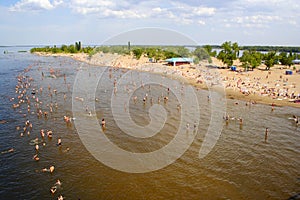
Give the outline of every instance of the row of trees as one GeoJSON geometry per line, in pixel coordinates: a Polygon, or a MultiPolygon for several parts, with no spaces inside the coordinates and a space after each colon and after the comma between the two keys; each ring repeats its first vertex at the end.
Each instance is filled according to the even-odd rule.
{"type": "Polygon", "coordinates": [[[282,52],[278,54],[276,51],[270,51],[266,53],[264,53],[254,50],[246,50],[244,51],[242,56],[240,58],[239,55],[240,49],[237,43],[233,43],[226,41],[221,46],[222,49],[216,57],[220,60],[228,67],[232,66],[234,60],[238,59],[242,62],[242,66],[247,70],[250,69],[254,70],[253,69],[257,67],[263,62],[266,66],[266,70],[268,70],[276,64],[278,64],[285,65],[290,67],[293,63],[292,64],[292,60],[296,59],[297,55],[296,53],[293,54],[292,52],[286,53],[288,52],[282,52]]]}
{"type": "Polygon", "coordinates": [[[280,64],[290,66],[292,65],[292,60],[296,59],[296,53],[288,52],[282,52],[278,54],[276,51],[270,51],[266,53],[261,52],[253,49],[244,50],[242,56],[239,55],[241,49],[236,42],[226,41],[220,47],[221,49],[219,53],[213,50],[213,46],[205,45],[201,47],[197,47],[192,51],[185,47],[181,46],[137,46],[129,47],[125,45],[109,46],[101,46],[96,48],[90,47],[82,47],[81,42],[76,42],[75,45],[72,44],[68,46],[62,44],[60,48],[55,46],[51,47],[48,46],[40,48],[32,48],[30,52],[38,52],[61,53],[77,53],[81,52],[90,54],[90,56],[98,52],[109,53],[125,54],[129,55],[132,53],[138,60],[142,55],[146,55],[149,58],[153,59],[153,61],[157,61],[166,59],[174,57],[193,57],[196,64],[203,60],[207,60],[211,62],[211,57],[215,57],[220,60],[228,67],[232,66],[234,60],[239,59],[246,70],[253,69],[257,67],[263,62],[266,66],[267,71],[276,64],[280,64]]]}
{"type": "Polygon", "coordinates": [[[90,53],[95,49],[92,47],[82,47],[80,40],[79,42],[76,42],[75,45],[72,44],[68,46],[66,45],[62,45],[59,47],[58,48],[55,44],[53,47],[48,46],[44,47],[36,47],[31,49],[30,52],[32,53],[36,52],[40,52],[53,53],[53,54],[58,53],[90,53]]]}

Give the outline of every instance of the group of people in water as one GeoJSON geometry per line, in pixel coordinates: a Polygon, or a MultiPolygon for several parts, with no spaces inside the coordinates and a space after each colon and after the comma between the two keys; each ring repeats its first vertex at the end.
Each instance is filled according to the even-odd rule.
{"type": "MultiPolygon", "coordinates": [[[[230,121],[238,121],[241,129],[243,124],[243,119],[244,118],[240,117],[229,116],[229,114],[225,114],[227,115],[223,116],[223,120],[227,123],[225,124],[228,125],[230,121]]],[[[300,125],[299,121],[299,117],[295,115],[293,115],[292,118],[288,118],[291,119],[292,119],[297,127],[300,125]]],[[[269,133],[269,129],[267,126],[265,129],[264,140],[266,144],[267,142],[269,133]]],[[[246,106],[250,106],[257,103],[254,101],[250,100],[250,101],[245,103],[246,106]]],[[[273,103],[269,105],[271,106],[271,111],[272,113],[275,109],[276,105],[273,103]]],[[[239,105],[239,102],[236,102],[233,104],[238,105],[239,105]]]]}
{"type": "MultiPolygon", "coordinates": [[[[53,96],[56,96],[58,92],[57,89],[52,89],[50,85],[48,85],[48,99],[51,99],[51,102],[46,105],[39,99],[40,95],[45,94],[42,87],[38,89],[32,88],[33,78],[27,76],[24,74],[30,71],[31,67],[28,67],[25,71],[25,73],[18,76],[18,83],[15,90],[16,94],[18,95],[17,98],[10,98],[13,103],[12,107],[17,110],[25,104],[27,111],[27,113],[20,112],[26,120],[24,126],[21,128],[20,126],[16,127],[17,131],[21,130],[20,137],[27,135],[29,138],[34,131],[33,124],[29,119],[32,115],[36,115],[40,119],[48,120],[52,115],[58,108],[58,104],[52,101],[53,96]],[[32,111],[34,106],[35,110],[36,111],[32,111]]],[[[47,140],[51,141],[54,136],[53,130],[39,129],[40,136],[32,140],[30,144],[34,146],[34,150],[33,161],[39,161],[40,159],[39,155],[43,147],[46,146],[47,140]],[[40,147],[41,143],[42,145],[41,149],[40,147]]],[[[133,96],[132,99],[134,104],[140,101],[145,105],[150,102],[151,106],[154,102],[154,96],[148,95],[151,94],[151,86],[149,85],[147,90],[142,98],[138,98],[138,96],[133,96]]],[[[162,100],[166,105],[169,100],[170,89],[168,87],[167,90],[161,95],[157,97],[157,102],[159,105],[162,100]]],[[[224,117],[225,122],[228,124],[229,122],[234,120],[239,122],[240,126],[242,126],[244,122],[242,117],[233,117],[226,114],[224,117]]],[[[54,185],[50,189],[50,193],[55,194],[61,187],[62,183],[58,178],[54,185]]],[[[43,172],[48,172],[53,175],[55,169],[54,165],[50,165],[49,167],[39,170],[43,172]]],[[[72,117],[65,115],[62,120],[68,125],[70,125],[74,119],[72,117]]],[[[58,148],[62,148],[62,137],[58,136],[56,144],[58,148]]],[[[106,122],[103,117],[100,123],[103,129],[106,129],[106,122]]],[[[267,141],[269,132],[269,128],[266,128],[265,133],[265,142],[267,141]]],[[[292,116],[297,126],[299,124],[299,118],[296,116],[292,116]]],[[[114,79],[114,93],[117,94],[117,83],[114,79]]],[[[84,102],[84,98],[76,97],[76,100],[84,102]]],[[[12,148],[4,152],[6,153],[16,151],[12,148]]],[[[254,102],[247,102],[246,105],[247,106],[254,104],[254,102]]],[[[182,105],[178,104],[176,109],[180,110],[182,105]]],[[[61,195],[57,198],[61,200],[65,198],[61,195]]],[[[64,102],[66,99],[66,95],[64,92],[63,98],[64,102]]],[[[87,109],[88,115],[92,115],[91,111],[87,109]]],[[[70,151],[69,150],[68,146],[64,152],[70,151]]],[[[42,80],[44,80],[44,73],[42,73],[42,80]]],[[[64,76],[64,81],[66,85],[66,76],[64,76]]],[[[189,123],[185,126],[189,129],[189,123]]],[[[124,89],[129,91],[128,86],[124,89]]],[[[183,93],[183,88],[181,88],[181,93],[183,93]]],[[[124,103],[124,108],[126,111],[126,107],[124,103]]],[[[95,102],[99,101],[97,98],[95,102]]],[[[109,77],[112,77],[111,73],[109,77]]],[[[141,87],[144,87],[143,83],[141,87]]],[[[210,99],[208,97],[208,102],[210,99]]],[[[193,126],[196,128],[196,125],[193,126]]]]}
{"type": "MultiPolygon", "coordinates": [[[[39,135],[36,134],[36,130],[33,126],[33,124],[30,118],[36,115],[37,118],[41,120],[43,119],[47,121],[47,120],[51,118],[52,113],[58,109],[58,105],[56,102],[52,102],[53,95],[57,95],[57,90],[55,89],[52,90],[50,85],[48,85],[48,97],[45,98],[52,100],[51,102],[45,105],[43,103],[40,99],[42,99],[46,92],[43,92],[43,86],[38,89],[34,88],[33,83],[34,79],[25,74],[30,71],[31,67],[30,65],[29,67],[25,69],[23,73],[17,76],[18,83],[15,88],[15,93],[17,94],[17,98],[12,98],[10,99],[13,103],[12,107],[16,110],[20,108],[25,108],[27,112],[20,109],[19,112],[26,120],[23,127],[19,126],[16,127],[17,132],[21,130],[20,135],[22,138],[26,135],[31,138],[31,134],[37,136],[33,139],[28,144],[34,146],[34,153],[33,157],[32,157],[34,161],[39,161],[41,152],[43,151],[40,146],[46,147],[48,142],[51,144],[51,142],[54,136],[53,130],[47,129],[39,129],[39,135]]],[[[50,189],[50,194],[56,194],[57,190],[61,188],[62,183],[58,178],[56,182],[50,189]]],[[[66,152],[70,150],[67,146],[65,150],[62,150],[62,138],[58,135],[56,145],[61,151],[66,152]]],[[[54,165],[50,165],[48,168],[46,167],[40,170],[35,171],[48,172],[53,175],[55,169],[54,165]]],[[[63,119],[67,124],[71,122],[70,117],[65,116],[63,119]]],[[[57,199],[61,200],[65,198],[60,194],[57,199]]],[[[44,73],[42,73],[42,80],[44,80],[44,73]]],[[[14,151],[13,147],[10,151],[10,152],[14,151]]]]}

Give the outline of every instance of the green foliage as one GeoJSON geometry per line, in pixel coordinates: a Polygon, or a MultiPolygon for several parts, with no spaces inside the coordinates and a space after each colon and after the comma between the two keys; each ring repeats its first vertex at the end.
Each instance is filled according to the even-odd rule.
{"type": "Polygon", "coordinates": [[[233,43],[233,44],[229,41],[225,41],[221,46],[222,49],[218,55],[217,58],[223,62],[228,67],[229,67],[233,64],[233,60],[237,59],[237,58],[239,54],[239,47],[237,43],[233,43]]]}
{"type": "MultiPolygon", "coordinates": [[[[174,57],[179,57],[181,56],[177,53],[176,52],[180,51],[179,49],[167,48],[163,49],[160,47],[143,47],[145,48],[139,47],[134,47],[132,51],[132,52],[137,59],[139,59],[143,54],[150,58],[154,59],[155,61],[162,60],[174,57]]],[[[182,52],[184,52],[183,50],[182,52]]]]}
{"type": "Polygon", "coordinates": [[[210,57],[209,53],[203,48],[199,47],[198,47],[193,51],[193,55],[197,57],[199,60],[199,61],[204,60],[208,60],[210,57]]]}
{"type": "Polygon", "coordinates": [[[174,50],[174,54],[180,55],[180,57],[187,57],[191,56],[191,54],[189,50],[187,48],[183,47],[178,47],[178,49],[176,53],[174,50]]]}
{"type": "Polygon", "coordinates": [[[265,51],[270,52],[268,51],[283,52],[300,52],[300,47],[296,47],[280,46],[243,46],[239,48],[242,50],[252,50],[261,51],[265,51]]]}
{"type": "Polygon", "coordinates": [[[195,57],[193,61],[194,63],[195,64],[199,64],[200,61],[198,57],[195,57]]]}
{"type": "Polygon", "coordinates": [[[249,50],[251,51],[245,50],[240,58],[241,63],[242,61],[242,65],[247,71],[250,67],[252,70],[257,67],[261,64],[262,57],[262,53],[255,51],[249,50]]]}
{"type": "Polygon", "coordinates": [[[117,46],[100,46],[96,48],[95,49],[92,53],[93,54],[100,53],[98,52],[108,53],[112,53],[112,54],[116,53],[122,55],[129,54],[128,47],[129,46],[119,46],[115,45],[117,46]]]}
{"type": "Polygon", "coordinates": [[[281,52],[278,57],[279,57],[279,61],[280,61],[282,65],[286,65],[290,67],[293,63],[292,62],[293,59],[295,59],[294,55],[293,55],[291,51],[288,55],[286,52],[281,52]]]}
{"type": "Polygon", "coordinates": [[[91,53],[94,49],[94,48],[87,46],[89,47],[83,47],[81,46],[81,42],[76,42],[74,46],[73,44],[68,46],[64,44],[59,47],[58,48],[55,44],[53,47],[48,46],[42,47],[36,47],[31,49],[30,52],[32,53],[37,52],[54,53],[52,54],[61,53],[91,53]]]}
{"type": "Polygon", "coordinates": [[[81,42],[79,41],[80,42],[75,42],[75,48],[77,52],[78,50],[78,53],[81,49],[81,42]]]}
{"type": "Polygon", "coordinates": [[[183,57],[181,55],[172,51],[165,51],[167,50],[163,51],[163,56],[164,54],[163,58],[166,59],[172,58],[175,57],[183,57]]]}
{"type": "Polygon", "coordinates": [[[268,70],[276,64],[277,62],[278,57],[276,56],[276,52],[274,51],[270,51],[272,52],[269,52],[263,56],[263,60],[265,61],[266,69],[267,70],[268,70]]]}
{"type": "Polygon", "coordinates": [[[212,51],[213,47],[210,45],[204,45],[203,47],[208,53],[211,57],[216,57],[217,52],[216,51],[212,51]]]}
{"type": "Polygon", "coordinates": [[[144,52],[144,50],[140,48],[135,48],[137,49],[133,49],[132,51],[134,55],[137,59],[140,59],[141,55],[142,56],[144,52]]]}
{"type": "Polygon", "coordinates": [[[71,44],[73,45],[70,45],[68,49],[69,53],[77,53],[78,52],[75,46],[76,45],[71,44]]]}

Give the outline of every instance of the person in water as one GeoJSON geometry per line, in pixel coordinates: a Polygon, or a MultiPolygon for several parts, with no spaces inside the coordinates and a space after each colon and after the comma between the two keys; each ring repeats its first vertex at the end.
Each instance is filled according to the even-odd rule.
{"type": "Polygon", "coordinates": [[[37,155],[36,153],[33,157],[33,158],[35,161],[39,161],[38,153],[37,155]]]}
{"type": "Polygon", "coordinates": [[[43,167],[42,172],[48,172],[53,173],[53,172],[55,168],[54,166],[50,166],[48,170],[48,168],[44,168],[43,167]]]}
{"type": "Polygon", "coordinates": [[[268,136],[268,132],[269,132],[268,128],[266,128],[265,133],[265,142],[267,142],[268,136]]]}
{"type": "Polygon", "coordinates": [[[106,128],[106,123],[104,117],[101,122],[101,124],[102,128],[106,128]]]}
{"type": "Polygon", "coordinates": [[[14,149],[12,148],[9,149],[5,151],[2,151],[1,154],[9,153],[14,152],[14,149]]]}
{"type": "Polygon", "coordinates": [[[61,146],[62,145],[62,141],[60,137],[59,137],[57,142],[57,146],[61,146]]]}

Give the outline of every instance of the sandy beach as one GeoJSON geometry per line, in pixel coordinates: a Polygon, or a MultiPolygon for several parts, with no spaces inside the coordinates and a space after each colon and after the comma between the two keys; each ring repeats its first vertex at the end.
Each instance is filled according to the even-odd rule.
{"type": "MultiPolygon", "coordinates": [[[[169,66],[163,62],[155,63],[149,62],[148,58],[143,56],[138,60],[129,55],[125,55],[97,53],[90,58],[87,54],[80,53],[76,54],[55,54],[36,53],[37,55],[48,56],[65,56],[70,57],[76,60],[98,66],[107,66],[130,69],[162,74],[169,77],[183,80],[193,85],[198,88],[206,89],[209,87],[214,87],[220,85],[226,89],[226,95],[228,98],[248,101],[254,103],[260,103],[278,106],[285,106],[300,107],[300,103],[294,103],[294,99],[300,99],[300,87],[299,83],[300,77],[300,73],[295,72],[300,70],[300,65],[295,65],[296,70],[293,70],[293,75],[286,75],[285,72],[290,69],[286,66],[276,65],[268,71],[265,70],[265,66],[263,64],[252,71],[245,72],[240,63],[237,59],[233,64],[237,67],[236,71],[232,71],[229,69],[219,69],[206,67],[207,65],[216,66],[225,66],[218,59],[212,58],[213,63],[210,63],[203,61],[196,65],[196,64],[176,66],[169,66]]],[[[293,67],[290,68],[292,71],[293,67]]]]}

